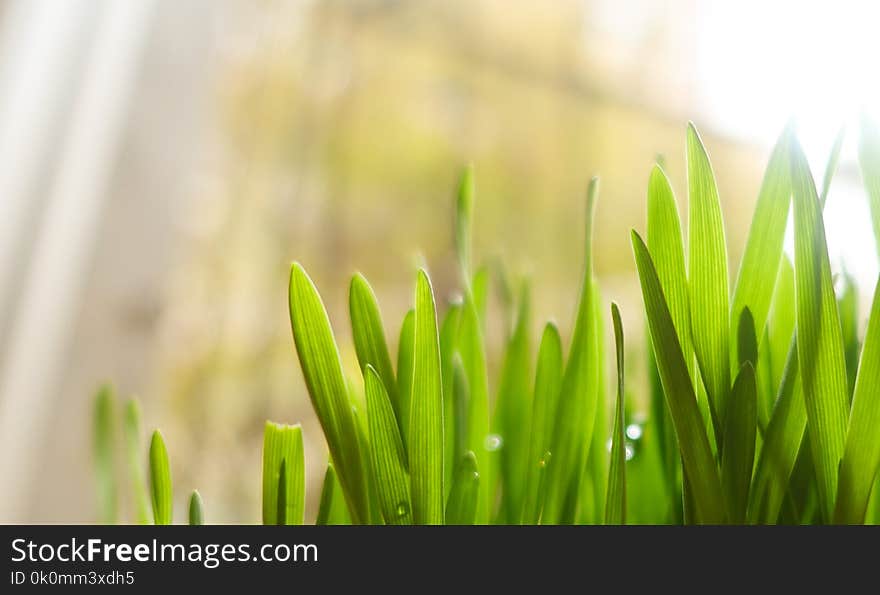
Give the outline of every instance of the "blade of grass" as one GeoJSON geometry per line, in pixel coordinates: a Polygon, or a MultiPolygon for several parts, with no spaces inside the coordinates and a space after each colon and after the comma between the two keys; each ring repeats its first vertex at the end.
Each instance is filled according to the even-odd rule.
{"type": "Polygon", "coordinates": [[[764,435],[764,439],[755,470],[750,497],[749,518],[751,522],[761,524],[772,524],[776,523],[790,479],[797,460],[806,427],[807,419],[799,372],[796,340],[792,339],[778,394],[764,435]]]}
{"type": "Polygon", "coordinates": [[[852,400],[858,366],[861,346],[858,335],[858,289],[852,276],[844,270],[840,276],[842,280],[842,288],[837,299],[844,347],[848,386],[848,395],[852,400]]]}
{"type": "Polygon", "coordinates": [[[328,463],[323,482],[322,487],[318,511],[315,524],[319,526],[324,525],[351,525],[351,520],[346,503],[332,463],[328,463]]]}
{"type": "Polygon", "coordinates": [[[406,314],[401,325],[399,336],[397,360],[397,388],[399,399],[399,410],[401,425],[401,439],[406,445],[412,386],[415,320],[415,309],[410,309],[406,314]]]}
{"type": "Polygon", "coordinates": [[[745,524],[747,516],[747,508],[755,454],[757,422],[757,394],[754,369],[751,361],[746,361],[740,369],[733,386],[726,416],[725,434],[729,439],[722,456],[721,471],[722,487],[727,505],[729,521],[736,524],[745,524]]]}
{"type": "Polygon", "coordinates": [[[646,246],[639,235],[633,230],[632,241],[650,329],[650,335],[659,372],[681,452],[684,470],[688,477],[694,498],[698,523],[719,523],[725,521],[725,511],[720,479],[691,382],[672,319],[653,262],[646,246]]]}
{"type": "Polygon", "coordinates": [[[444,401],[444,439],[445,443],[444,462],[444,484],[447,492],[443,498],[447,498],[453,482],[455,461],[459,460],[464,451],[463,443],[466,438],[464,422],[465,410],[457,411],[456,404],[458,397],[455,393],[455,374],[454,361],[457,357],[456,346],[459,331],[461,310],[461,304],[454,304],[447,310],[440,327],[440,341],[441,367],[444,401]]]}
{"type": "Polygon", "coordinates": [[[112,388],[108,385],[104,385],[98,391],[94,400],[93,427],[93,447],[95,466],[95,472],[99,517],[104,524],[115,524],[117,515],[117,495],[115,475],[114,444],[115,440],[114,421],[115,400],[112,388]]]}
{"type": "Polygon", "coordinates": [[[412,503],[410,495],[410,480],[406,465],[406,454],[399,432],[389,397],[385,391],[383,383],[379,375],[372,366],[368,364],[365,375],[365,381],[372,461],[376,476],[380,509],[386,524],[395,525],[412,524],[412,503]]]}
{"type": "Polygon", "coordinates": [[[880,463],[880,376],[880,282],[875,287],[874,297],[856,380],[845,445],[840,471],[834,522],[850,524],[859,524],[864,522],[871,491],[880,463]]]}
{"type": "Polygon", "coordinates": [[[507,524],[517,524],[521,522],[525,494],[526,464],[529,446],[528,422],[531,411],[531,392],[530,381],[531,371],[529,334],[531,319],[531,303],[528,283],[524,281],[520,294],[517,320],[504,357],[495,412],[498,433],[503,439],[503,447],[500,451],[500,465],[502,488],[501,521],[507,524]]]}
{"type": "Polygon", "coordinates": [[[150,465],[151,489],[153,513],[156,525],[168,525],[172,524],[173,508],[172,480],[167,451],[163,436],[159,430],[155,430],[152,436],[149,455],[150,465]]]}
{"type": "Polygon", "coordinates": [[[707,390],[718,451],[722,452],[724,419],[727,397],[730,389],[728,265],[724,227],[717,189],[711,164],[703,144],[693,123],[689,123],[687,133],[687,154],[689,198],[689,285],[692,337],[698,363],[707,390]]]}
{"type": "Polygon", "coordinates": [[[472,247],[471,231],[475,191],[473,165],[467,165],[462,173],[459,182],[456,204],[455,229],[455,243],[462,280],[466,285],[470,283],[471,251],[472,247]]]}
{"type": "Polygon", "coordinates": [[[481,266],[475,273],[471,285],[471,292],[476,311],[485,331],[486,326],[490,279],[489,270],[487,266],[481,266]]]}
{"type": "Polygon", "coordinates": [[[593,324],[595,340],[595,358],[596,372],[594,378],[592,399],[595,403],[594,423],[591,442],[588,446],[586,465],[580,488],[578,522],[582,524],[601,524],[604,518],[609,467],[607,445],[611,435],[608,426],[610,415],[608,410],[606,386],[607,382],[605,358],[605,323],[603,315],[603,303],[598,283],[594,278],[592,285],[593,296],[591,300],[594,320],[593,324]]]}
{"type": "Polygon", "coordinates": [[[626,521],[625,438],[624,403],[624,334],[619,309],[616,303],[612,303],[612,318],[614,330],[616,352],[617,374],[617,394],[612,437],[612,444],[607,491],[605,514],[605,524],[624,525],[626,521]]]}
{"type": "Polygon", "coordinates": [[[837,490],[838,468],[843,452],[846,430],[846,415],[848,396],[845,358],[840,323],[832,282],[821,208],[807,161],[797,141],[792,144],[790,160],[795,217],[795,262],[797,333],[798,355],[808,418],[810,443],[817,475],[822,518],[830,522],[837,490]]]}
{"type": "Polygon", "coordinates": [[[267,421],[264,427],[262,485],[262,517],[264,525],[303,525],[305,482],[305,469],[302,431],[299,425],[285,425],[267,421]],[[281,471],[283,466],[285,472],[283,481],[281,471]],[[284,499],[283,506],[280,497],[284,499]]]}
{"type": "Polygon", "coordinates": [[[534,390],[529,448],[526,469],[526,495],[523,520],[525,524],[537,524],[540,519],[543,500],[540,481],[547,464],[545,454],[549,452],[563,372],[563,361],[561,339],[555,323],[549,322],[545,326],[538,352],[534,390]]]}
{"type": "Polygon", "coordinates": [[[384,326],[376,297],[366,278],[357,273],[351,280],[349,296],[349,303],[353,340],[362,374],[368,365],[372,365],[382,381],[389,397],[399,425],[401,425],[401,414],[396,381],[385,337],[384,326]]]}
{"type": "Polygon", "coordinates": [[[467,389],[467,412],[466,416],[467,430],[466,449],[474,452],[477,462],[477,467],[482,470],[479,491],[480,495],[476,515],[476,524],[485,524],[489,522],[492,481],[487,446],[490,438],[489,429],[488,380],[484,348],[480,323],[472,298],[466,297],[461,316],[458,349],[464,371],[464,378],[467,389]]]}
{"type": "Polygon", "coordinates": [[[142,448],[140,434],[140,408],[137,399],[129,399],[125,405],[123,415],[123,432],[125,440],[127,455],[127,463],[132,490],[135,518],[137,524],[148,524],[152,523],[151,513],[149,501],[149,491],[146,484],[144,471],[142,463],[142,448]]]}
{"type": "Polygon", "coordinates": [[[586,206],[583,277],[568,361],[563,375],[551,448],[553,459],[547,470],[545,499],[542,520],[545,524],[565,524],[573,522],[576,502],[571,495],[576,499],[587,445],[591,442],[595,415],[594,386],[597,369],[596,356],[596,342],[592,301],[592,234],[595,205],[598,189],[598,178],[593,178],[588,186],[586,206]]]}
{"type": "Polygon", "coordinates": [[[292,330],[297,352],[310,398],[324,433],[353,522],[357,524],[365,523],[369,519],[368,486],[362,467],[362,458],[356,432],[356,425],[342,369],[342,365],[327,313],[315,286],[299,263],[294,263],[291,268],[289,301],[292,330]]]}
{"type": "MultiPolygon", "coordinates": [[[[781,259],[783,255],[783,243],[790,206],[790,190],[788,156],[790,140],[793,134],[793,125],[789,124],[782,132],[771,154],[757,199],[734,290],[731,311],[731,321],[740,321],[743,310],[747,308],[751,311],[754,335],[758,337],[763,335],[781,259]]],[[[732,348],[733,362],[739,365],[746,360],[732,348]]]]}
{"type": "Polygon", "coordinates": [[[191,495],[188,512],[189,525],[193,526],[204,525],[204,506],[203,501],[198,490],[194,490],[191,495]]]}
{"type": "Polygon", "coordinates": [[[418,275],[415,302],[415,320],[412,398],[409,421],[408,444],[409,463],[412,485],[412,502],[413,520],[415,524],[443,524],[444,507],[443,468],[444,441],[443,432],[443,401],[439,341],[436,310],[430,281],[425,270],[420,270],[418,275]]]}
{"type": "Polygon", "coordinates": [[[446,507],[446,525],[473,525],[475,521],[478,503],[480,476],[478,470],[476,456],[469,450],[461,459],[457,466],[455,476],[446,507]]]}

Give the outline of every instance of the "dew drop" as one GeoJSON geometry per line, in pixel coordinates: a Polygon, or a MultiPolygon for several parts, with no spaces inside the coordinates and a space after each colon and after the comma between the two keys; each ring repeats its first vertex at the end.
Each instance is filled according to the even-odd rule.
{"type": "Polygon", "coordinates": [[[408,505],[404,502],[397,504],[396,513],[399,518],[405,517],[408,513],[409,509],[408,505]]]}
{"type": "Polygon", "coordinates": [[[503,441],[500,435],[496,434],[489,434],[486,438],[484,444],[485,449],[490,452],[498,451],[503,445],[503,441]]]}
{"type": "Polygon", "coordinates": [[[632,440],[639,440],[643,433],[642,427],[638,424],[633,423],[627,426],[625,432],[627,437],[632,440]]]}
{"type": "Polygon", "coordinates": [[[613,441],[610,437],[606,442],[606,450],[609,452],[611,452],[613,444],[613,441]]]}
{"type": "Polygon", "coordinates": [[[625,460],[628,461],[632,460],[635,454],[633,446],[631,444],[627,443],[626,445],[625,443],[625,460]]]}

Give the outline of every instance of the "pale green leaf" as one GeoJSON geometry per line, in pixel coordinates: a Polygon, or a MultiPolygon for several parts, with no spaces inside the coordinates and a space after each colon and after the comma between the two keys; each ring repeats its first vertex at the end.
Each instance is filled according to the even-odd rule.
{"type": "Polygon", "coordinates": [[[818,481],[822,517],[827,521],[831,520],[837,487],[838,470],[844,447],[848,398],[845,356],[836,300],[833,288],[822,213],[819,201],[807,161],[798,143],[793,141],[790,160],[795,219],[795,266],[798,357],[808,418],[808,432],[818,481]]]}
{"type": "Polygon", "coordinates": [[[446,525],[471,525],[475,523],[478,502],[480,477],[478,471],[476,458],[473,452],[468,451],[462,458],[457,466],[453,483],[446,507],[446,525]]]}
{"type": "Polygon", "coordinates": [[[93,447],[95,466],[95,473],[99,515],[103,523],[112,524],[116,522],[117,508],[117,493],[114,467],[115,463],[114,451],[115,435],[114,429],[115,399],[112,389],[109,385],[104,385],[98,390],[94,401],[93,424],[93,447]]]}
{"type": "Polygon", "coordinates": [[[303,525],[305,484],[305,468],[302,432],[300,425],[285,425],[267,421],[264,427],[262,483],[262,517],[264,525],[303,525]],[[282,482],[282,466],[285,472],[282,482]]]}
{"type": "Polygon", "coordinates": [[[323,430],[353,522],[357,524],[365,523],[369,519],[368,484],[362,465],[362,457],[358,440],[356,424],[344,377],[340,358],[326,310],[314,285],[304,270],[297,262],[291,266],[289,301],[292,331],[300,364],[313,407],[323,430]]]}
{"type": "Polygon", "coordinates": [[[607,491],[605,514],[605,523],[619,525],[626,524],[626,491],[625,468],[626,457],[625,446],[624,377],[624,339],[623,328],[617,303],[612,303],[612,318],[614,330],[616,352],[617,374],[617,393],[612,436],[612,444],[607,491]]]}
{"type": "Polygon", "coordinates": [[[649,324],[651,340],[665,396],[680,447],[683,466],[692,491],[697,521],[703,523],[722,523],[726,518],[720,479],[685,361],[672,319],[653,262],[646,246],[637,233],[632,231],[632,241],[649,324]]]}
{"type": "Polygon", "coordinates": [[[125,438],[127,457],[127,462],[132,490],[136,523],[141,524],[150,524],[152,520],[151,516],[149,491],[146,484],[145,473],[142,461],[143,457],[141,439],[140,410],[137,399],[131,399],[125,403],[123,418],[123,431],[125,438]]]}
{"type": "Polygon", "coordinates": [[[381,378],[372,366],[368,364],[365,374],[365,388],[367,403],[372,462],[375,473],[380,511],[386,523],[390,525],[412,524],[412,503],[410,495],[410,479],[406,466],[406,454],[399,432],[389,397],[386,392],[381,378]]]}
{"type": "Polygon", "coordinates": [[[443,401],[437,316],[432,288],[426,272],[420,269],[418,276],[415,303],[414,360],[407,449],[412,486],[412,502],[413,520],[415,524],[443,524],[444,507],[443,468],[444,443],[443,428],[443,401]]]}
{"type": "Polygon", "coordinates": [[[188,512],[189,525],[194,526],[205,524],[204,507],[203,501],[198,490],[194,490],[191,495],[188,512]]]}
{"type": "Polygon", "coordinates": [[[730,385],[728,268],[725,235],[720,203],[711,164],[703,144],[692,122],[687,129],[687,152],[689,199],[689,289],[692,336],[695,352],[703,380],[708,394],[716,440],[721,451],[722,439],[723,418],[730,385]]]}
{"type": "Polygon", "coordinates": [[[150,468],[151,490],[153,513],[156,525],[168,525],[172,524],[173,506],[172,480],[167,450],[163,436],[159,430],[155,430],[152,436],[149,454],[150,468]]]}

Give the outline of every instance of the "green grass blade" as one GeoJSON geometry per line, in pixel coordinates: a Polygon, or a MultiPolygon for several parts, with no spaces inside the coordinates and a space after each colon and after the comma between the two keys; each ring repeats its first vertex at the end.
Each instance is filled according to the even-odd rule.
{"type": "Polygon", "coordinates": [[[476,272],[471,283],[471,293],[473,298],[473,302],[479,318],[485,330],[487,317],[488,299],[489,301],[490,272],[488,266],[482,266],[476,272]]]}
{"type": "Polygon", "coordinates": [[[368,364],[365,375],[365,385],[371,446],[372,464],[375,471],[380,511],[386,523],[390,525],[412,524],[412,503],[410,493],[410,480],[406,465],[406,454],[399,432],[389,397],[385,390],[382,379],[372,366],[368,364]]]}
{"type": "Polygon", "coordinates": [[[758,407],[759,427],[766,429],[781,383],[794,336],[796,320],[796,306],[794,268],[787,256],[781,262],[766,329],[766,345],[759,346],[759,351],[765,351],[770,366],[759,366],[757,371],[758,377],[766,388],[761,391],[758,407]]]}
{"type": "Polygon", "coordinates": [[[305,482],[305,467],[301,426],[297,425],[290,426],[267,421],[264,428],[262,483],[262,517],[264,525],[303,525],[305,482]],[[282,466],[286,472],[282,482],[281,474],[282,466]],[[284,507],[279,501],[280,496],[284,498],[284,507]]]}
{"type": "Polygon", "coordinates": [[[739,359],[736,365],[740,366],[749,361],[753,366],[757,365],[758,359],[758,349],[757,338],[755,334],[755,324],[750,309],[747,307],[741,311],[737,328],[737,352],[739,359]]]}
{"type": "Polygon", "coordinates": [[[795,218],[795,261],[797,336],[798,355],[809,426],[808,432],[819,486],[819,496],[823,520],[830,521],[837,491],[838,469],[843,452],[846,430],[846,417],[848,398],[845,357],[839,317],[833,288],[822,213],[819,201],[807,161],[798,143],[794,141],[790,159],[795,218]]]}
{"type": "Polygon", "coordinates": [[[152,436],[149,454],[153,514],[156,525],[168,525],[172,524],[173,508],[173,496],[171,472],[167,451],[163,436],[159,430],[155,430],[152,436]]]}
{"type": "Polygon", "coordinates": [[[203,525],[205,524],[204,505],[203,501],[198,490],[194,490],[191,495],[188,512],[189,525],[194,526],[203,525]]]}
{"type": "Polygon", "coordinates": [[[440,353],[436,309],[430,281],[425,270],[420,270],[418,275],[415,302],[415,320],[412,400],[410,410],[408,442],[409,466],[412,484],[412,502],[413,520],[415,524],[443,524],[444,507],[443,468],[444,442],[442,381],[440,367],[440,353]]]}
{"type": "Polygon", "coordinates": [[[463,171],[460,178],[456,203],[455,230],[455,245],[463,280],[466,285],[470,283],[470,276],[472,241],[472,235],[471,231],[474,205],[475,188],[473,167],[469,164],[463,171]]]}
{"type": "Polygon", "coordinates": [[[866,117],[863,117],[860,134],[858,154],[861,173],[868,197],[878,257],[880,259],[880,129],[866,117]]]}
{"type": "Polygon", "coordinates": [[[608,425],[611,415],[608,410],[608,405],[605,350],[605,323],[603,315],[603,303],[598,283],[594,277],[592,285],[593,296],[591,300],[594,320],[593,324],[595,340],[595,359],[596,371],[592,388],[593,392],[591,398],[595,403],[594,421],[591,441],[587,455],[586,465],[580,486],[578,524],[601,524],[604,518],[609,466],[607,445],[611,435],[608,425]]]}
{"type": "Polygon", "coordinates": [[[327,468],[322,485],[318,511],[315,524],[319,526],[326,525],[350,525],[351,521],[346,502],[342,493],[342,490],[331,462],[327,468]]]}
{"type": "Polygon", "coordinates": [[[556,325],[551,322],[546,324],[538,351],[531,422],[531,429],[526,469],[526,495],[524,509],[523,522],[527,524],[537,524],[540,519],[543,502],[541,490],[541,479],[546,468],[545,454],[549,452],[563,372],[563,361],[561,339],[556,325]]]}
{"type": "Polygon", "coordinates": [[[837,170],[839,164],[840,156],[846,133],[845,127],[842,127],[836,136],[829,155],[823,177],[822,190],[820,194],[820,205],[824,208],[833,178],[837,170]]]}
{"type": "Polygon", "coordinates": [[[112,524],[116,522],[117,510],[117,494],[115,474],[114,445],[115,440],[114,423],[115,398],[112,389],[109,385],[104,385],[98,391],[94,400],[93,425],[93,446],[99,517],[103,523],[112,524]]]}
{"type": "Polygon", "coordinates": [[[553,460],[547,471],[545,500],[542,521],[547,524],[569,523],[574,521],[575,500],[571,497],[572,491],[576,498],[585,457],[585,447],[591,443],[595,414],[594,388],[597,375],[595,319],[593,312],[592,235],[596,197],[598,192],[598,178],[592,178],[588,189],[585,221],[584,262],[581,293],[578,305],[568,362],[565,368],[559,399],[551,449],[553,460]]]}
{"type": "Polygon", "coordinates": [[[444,440],[445,444],[444,461],[444,484],[446,491],[445,498],[452,486],[455,468],[455,462],[459,460],[464,451],[463,443],[466,438],[466,426],[458,426],[464,423],[465,411],[456,412],[455,375],[454,361],[458,356],[456,350],[460,324],[461,304],[454,304],[446,312],[440,327],[440,339],[441,367],[444,401],[444,440]]]}
{"type": "Polygon", "coordinates": [[[478,468],[482,470],[476,518],[476,524],[485,524],[489,522],[492,481],[487,446],[489,434],[488,380],[481,325],[472,298],[467,297],[463,306],[461,316],[458,349],[462,364],[466,389],[467,405],[466,422],[467,426],[465,448],[475,454],[478,468]]]}
{"type": "Polygon", "coordinates": [[[848,385],[848,394],[852,399],[858,366],[861,347],[858,335],[858,289],[852,276],[844,270],[841,274],[842,282],[842,287],[837,299],[844,347],[848,385]]]}
{"type": "Polygon", "coordinates": [[[692,335],[695,351],[708,396],[719,452],[722,445],[723,418],[730,385],[728,266],[724,227],[718,194],[709,158],[694,125],[690,123],[687,132],[687,150],[689,201],[689,288],[692,335]]]}
{"type": "Polygon", "coordinates": [[[479,495],[480,476],[478,472],[477,461],[473,452],[467,451],[458,464],[446,508],[446,525],[473,525],[475,521],[479,495]]]}
{"type": "Polygon", "coordinates": [[[358,441],[356,424],[343,373],[341,361],[327,314],[316,288],[304,270],[297,262],[291,268],[289,301],[292,330],[298,356],[313,407],[321,424],[353,521],[359,525],[369,520],[368,486],[362,465],[362,458],[358,441]]]}
{"type": "Polygon", "coordinates": [[[703,523],[719,523],[725,521],[725,511],[719,475],[697,403],[694,391],[673,322],[652,260],[647,248],[639,235],[633,230],[632,241],[648,319],[652,344],[668,407],[670,411],[681,453],[684,470],[688,477],[694,498],[697,520],[703,523]]]}
{"type": "Polygon", "coordinates": [[[529,425],[531,410],[531,372],[530,349],[531,303],[529,285],[524,283],[521,292],[517,320],[504,357],[495,412],[497,432],[503,439],[503,446],[500,452],[500,463],[502,490],[501,521],[507,524],[517,524],[521,522],[525,494],[526,464],[529,447],[529,425]]]}
{"type": "Polygon", "coordinates": [[[755,470],[750,496],[749,513],[750,522],[761,524],[772,524],[776,523],[791,476],[796,464],[807,422],[806,412],[799,372],[796,340],[792,338],[777,397],[764,436],[763,443],[755,470]]]}
{"type": "Polygon", "coordinates": [[[132,488],[135,519],[138,524],[148,524],[152,523],[151,513],[149,501],[149,491],[146,484],[142,458],[140,414],[140,408],[137,399],[131,399],[125,403],[123,415],[123,426],[127,455],[127,464],[132,488]]]}
{"type": "Polygon", "coordinates": [[[753,364],[747,360],[741,367],[733,386],[725,420],[725,435],[729,439],[722,455],[721,472],[722,487],[728,508],[729,520],[737,525],[746,523],[749,492],[754,464],[757,427],[757,391],[753,364]]]}
{"type": "Polygon", "coordinates": [[[351,279],[349,298],[349,302],[353,339],[358,360],[363,374],[368,364],[377,371],[385,387],[397,419],[402,419],[397,391],[397,384],[388,349],[384,330],[384,326],[376,297],[367,280],[362,275],[358,274],[351,279]]]}
{"type": "Polygon", "coordinates": [[[415,309],[410,309],[406,314],[402,323],[399,335],[397,362],[397,387],[399,399],[399,413],[401,422],[401,437],[405,445],[408,429],[408,425],[412,386],[415,322],[415,309]]]}
{"type": "MultiPolygon", "coordinates": [[[[743,254],[733,295],[730,321],[740,322],[742,313],[747,307],[750,311],[754,327],[753,334],[759,338],[763,335],[780,263],[783,253],[783,243],[790,206],[790,190],[788,157],[789,145],[793,132],[791,124],[781,134],[771,154],[757,199],[743,254]]],[[[747,360],[733,350],[733,361],[738,365],[747,360]]]]}
{"type": "Polygon", "coordinates": [[[880,463],[880,398],[880,282],[876,287],[856,381],[843,456],[841,464],[835,515],[835,522],[851,524],[864,522],[870,494],[880,463]]]}
{"type": "Polygon", "coordinates": [[[624,339],[623,328],[617,303],[612,303],[612,316],[615,340],[617,369],[617,394],[612,437],[612,444],[607,491],[605,514],[605,524],[625,525],[626,519],[625,443],[624,396],[624,339]]]}

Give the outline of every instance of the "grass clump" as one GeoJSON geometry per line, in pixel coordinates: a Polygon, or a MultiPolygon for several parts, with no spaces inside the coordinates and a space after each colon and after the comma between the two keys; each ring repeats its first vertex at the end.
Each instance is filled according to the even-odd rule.
{"type": "MultiPolygon", "coordinates": [[[[413,306],[398,326],[398,353],[391,353],[378,298],[362,274],[352,277],[348,302],[353,339],[363,383],[363,400],[346,381],[332,327],[317,289],[299,262],[290,267],[289,304],[293,339],[307,390],[330,451],[316,524],[623,524],[627,522],[703,524],[852,523],[880,520],[880,494],[876,493],[880,446],[880,292],[876,289],[865,336],[859,338],[855,288],[850,278],[836,294],[825,239],[823,211],[844,136],[837,137],[819,192],[791,125],[784,130],[771,153],[733,289],[729,286],[728,255],[720,200],[709,155],[694,125],[687,127],[688,239],[684,239],[675,194],[660,164],[651,169],[647,187],[647,234],[631,233],[649,340],[646,344],[648,417],[642,420],[632,412],[638,387],[626,377],[623,318],[617,305],[612,303],[610,327],[592,264],[592,232],[599,185],[594,178],[587,188],[580,292],[567,351],[555,324],[546,322],[536,351],[532,345],[531,291],[527,280],[503,283],[500,303],[510,310],[500,373],[490,384],[485,345],[488,268],[473,266],[471,229],[476,195],[472,169],[465,170],[458,189],[453,227],[462,297],[448,304],[436,299],[427,270],[416,272],[413,306]],[[604,329],[614,329],[616,390],[608,391],[604,329]],[[782,251],[790,210],[793,214],[795,246],[793,263],[782,251]]],[[[263,523],[298,524],[304,521],[305,464],[300,427],[266,423],[263,454],[263,523]]],[[[163,436],[155,432],[150,447],[152,518],[148,517],[138,456],[137,409],[126,409],[128,456],[138,521],[172,522],[171,478],[163,436]]],[[[97,397],[95,422],[98,481],[105,520],[113,521],[111,392],[104,388],[97,397]]],[[[880,231],[880,134],[866,122],[861,132],[859,156],[875,227],[880,231]]],[[[190,524],[204,522],[202,498],[195,491],[190,501],[190,524]]]]}

